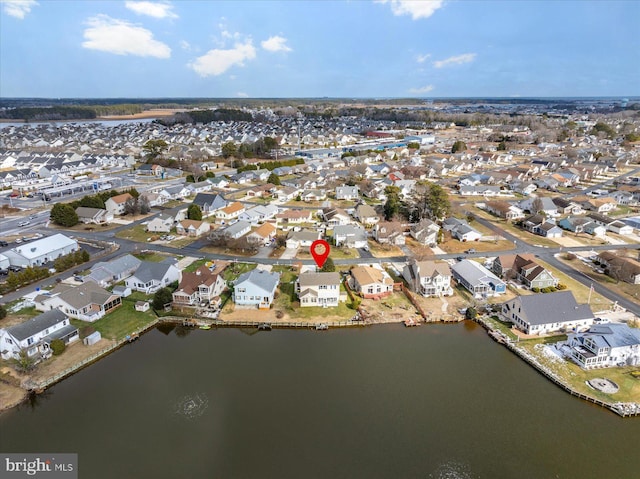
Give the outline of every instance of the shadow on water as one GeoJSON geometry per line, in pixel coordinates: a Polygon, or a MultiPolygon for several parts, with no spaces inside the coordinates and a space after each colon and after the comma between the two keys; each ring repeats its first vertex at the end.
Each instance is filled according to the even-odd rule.
{"type": "Polygon", "coordinates": [[[169,335],[176,328],[176,324],[172,323],[161,323],[156,326],[156,329],[165,335],[169,335]]]}
{"type": "Polygon", "coordinates": [[[47,389],[40,393],[36,393],[35,391],[30,391],[26,398],[22,403],[18,405],[18,410],[22,410],[26,409],[31,411],[35,410],[53,397],[53,392],[51,389],[47,389]]]}

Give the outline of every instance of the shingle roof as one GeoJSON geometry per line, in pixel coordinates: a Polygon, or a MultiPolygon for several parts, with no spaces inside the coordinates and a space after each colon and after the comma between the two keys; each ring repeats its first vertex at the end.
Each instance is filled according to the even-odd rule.
{"type": "Polygon", "coordinates": [[[567,322],[585,319],[590,319],[594,317],[593,313],[587,304],[581,305],[577,304],[573,295],[570,291],[561,291],[561,292],[520,296],[518,299],[524,314],[523,315],[531,325],[547,324],[553,322],[567,322]]]}
{"type": "Polygon", "coordinates": [[[62,311],[55,309],[45,312],[20,324],[5,329],[16,339],[21,341],[47,329],[67,319],[67,316],[62,311]]]}
{"type": "Polygon", "coordinates": [[[307,288],[311,286],[330,285],[338,285],[340,282],[340,275],[336,272],[306,272],[301,274],[300,273],[298,280],[301,288],[307,288]]]}
{"type": "Polygon", "coordinates": [[[277,273],[272,273],[265,270],[253,269],[255,270],[250,271],[239,276],[237,280],[233,283],[237,286],[245,282],[249,282],[268,292],[274,292],[280,280],[280,275],[277,273]]]}

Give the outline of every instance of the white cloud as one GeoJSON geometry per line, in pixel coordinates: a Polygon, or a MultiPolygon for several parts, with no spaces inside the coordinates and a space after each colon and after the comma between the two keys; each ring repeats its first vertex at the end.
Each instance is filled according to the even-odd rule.
{"type": "Polygon", "coordinates": [[[24,19],[26,15],[31,12],[32,7],[38,5],[38,2],[34,0],[1,0],[4,12],[9,15],[19,19],[24,19]]]}
{"type": "Polygon", "coordinates": [[[197,58],[191,63],[188,66],[201,76],[203,77],[220,75],[235,65],[244,66],[244,61],[256,58],[256,51],[250,38],[243,43],[236,43],[234,47],[230,49],[214,49],[209,51],[204,55],[197,58]]]}
{"type": "Polygon", "coordinates": [[[453,65],[458,65],[473,62],[477,54],[473,53],[468,53],[464,54],[450,57],[444,60],[437,61],[433,62],[434,68],[442,68],[446,66],[453,65]]]}
{"type": "Polygon", "coordinates": [[[98,15],[87,20],[87,27],[84,32],[85,41],[81,44],[84,48],[96,50],[122,55],[132,55],[144,57],[149,56],[159,58],[169,58],[172,50],[165,44],[154,39],[151,31],[123,20],[114,19],[106,15],[98,15]]]}
{"type": "Polygon", "coordinates": [[[140,15],[145,15],[160,19],[167,18],[178,18],[178,16],[172,11],[174,6],[167,2],[161,2],[157,3],[148,1],[125,1],[125,7],[140,15]]]}
{"type": "Polygon", "coordinates": [[[380,3],[384,4],[389,3],[392,11],[395,16],[410,15],[414,21],[423,18],[428,18],[444,5],[444,0],[376,0],[376,3],[380,3]]]}
{"type": "Polygon", "coordinates": [[[413,88],[409,89],[409,93],[418,95],[421,94],[425,94],[430,92],[434,90],[436,88],[432,85],[426,85],[426,86],[418,88],[413,88]]]}
{"type": "Polygon", "coordinates": [[[283,37],[279,36],[273,36],[268,39],[261,42],[262,48],[268,51],[273,52],[280,52],[278,51],[289,52],[293,50],[287,45],[286,46],[287,39],[283,37]]]}
{"type": "Polygon", "coordinates": [[[432,54],[427,54],[421,55],[423,54],[418,54],[416,58],[416,59],[418,63],[423,63],[432,56],[430,55],[432,54]]]}
{"type": "Polygon", "coordinates": [[[243,92],[237,92],[236,96],[240,98],[247,98],[250,96],[247,93],[243,92]]]}

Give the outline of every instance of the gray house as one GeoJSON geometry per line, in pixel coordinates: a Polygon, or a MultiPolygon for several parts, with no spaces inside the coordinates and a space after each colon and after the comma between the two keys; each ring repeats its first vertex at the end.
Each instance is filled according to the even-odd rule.
{"type": "Polygon", "coordinates": [[[90,274],[83,278],[84,281],[93,281],[103,288],[121,281],[130,276],[137,270],[141,263],[139,259],[129,254],[126,254],[107,262],[100,262],[95,264],[91,270],[90,274]]]}
{"type": "Polygon", "coordinates": [[[239,306],[246,306],[257,307],[260,309],[269,309],[274,299],[275,293],[280,280],[280,274],[261,270],[255,269],[241,275],[234,281],[233,298],[234,303],[239,306]]]}
{"type": "Polygon", "coordinates": [[[161,262],[142,261],[132,276],[127,279],[125,284],[133,290],[142,292],[146,294],[151,294],[175,281],[180,281],[181,277],[181,271],[175,265],[174,260],[170,259],[161,262]]]}

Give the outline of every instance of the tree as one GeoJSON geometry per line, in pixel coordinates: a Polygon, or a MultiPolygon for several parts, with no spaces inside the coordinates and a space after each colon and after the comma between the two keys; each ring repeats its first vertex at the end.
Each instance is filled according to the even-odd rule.
{"type": "Polygon", "coordinates": [[[271,173],[268,179],[268,183],[270,183],[277,186],[282,184],[281,183],[279,176],[274,173],[271,173]]]}
{"type": "Polygon", "coordinates": [[[143,146],[143,150],[147,159],[154,159],[161,155],[168,147],[167,142],[161,139],[157,139],[153,140],[148,140],[143,146]]]}
{"type": "Polygon", "coordinates": [[[68,227],[74,226],[79,223],[78,216],[75,212],[74,208],[70,205],[62,203],[56,203],[53,207],[50,214],[50,219],[55,223],[61,226],[68,227]]]}
{"type": "Polygon", "coordinates": [[[18,358],[12,360],[17,371],[25,373],[34,370],[36,366],[35,358],[28,356],[27,352],[23,350],[19,354],[18,358]]]}
{"type": "Polygon", "coordinates": [[[451,206],[447,192],[439,185],[434,183],[429,186],[429,190],[427,196],[427,205],[430,212],[431,218],[437,220],[437,219],[446,218],[450,212],[451,206]]]}
{"type": "Polygon", "coordinates": [[[456,153],[460,151],[466,151],[467,147],[466,143],[460,140],[458,140],[453,144],[452,148],[451,153],[456,153]]]}
{"type": "Polygon", "coordinates": [[[333,260],[329,257],[328,257],[320,270],[322,272],[335,272],[336,269],[333,260]]]}
{"type": "Polygon", "coordinates": [[[100,196],[96,195],[87,195],[80,199],[79,206],[93,208],[104,209],[105,207],[104,200],[100,196]]]}
{"type": "Polygon", "coordinates": [[[63,353],[66,347],[64,342],[60,339],[55,339],[51,341],[50,345],[52,352],[53,350],[53,355],[57,356],[63,353]]]}
{"type": "Polygon", "coordinates": [[[465,314],[465,318],[469,320],[474,320],[477,316],[477,310],[473,307],[468,307],[466,310],[465,314]]]}
{"type": "Polygon", "coordinates": [[[407,148],[410,149],[420,149],[420,143],[416,142],[410,142],[407,144],[407,148]]]}
{"type": "Polygon", "coordinates": [[[138,205],[140,213],[141,214],[145,214],[149,213],[151,209],[150,204],[146,196],[140,196],[138,200],[138,205]]]}
{"type": "Polygon", "coordinates": [[[154,295],[152,303],[152,307],[156,310],[160,310],[164,309],[165,305],[172,302],[172,293],[170,289],[165,287],[158,290],[154,295]]]}
{"type": "Polygon", "coordinates": [[[136,215],[139,211],[139,206],[138,202],[136,198],[130,198],[125,201],[124,210],[124,214],[127,215],[136,215]]]}
{"type": "Polygon", "coordinates": [[[383,209],[385,218],[388,222],[390,220],[400,212],[401,202],[399,195],[399,188],[395,186],[389,186],[385,188],[385,193],[387,197],[387,201],[385,203],[383,209]]]}
{"type": "Polygon", "coordinates": [[[0,320],[4,319],[7,315],[7,311],[4,305],[0,305],[0,320]]]}
{"type": "Polygon", "coordinates": [[[500,141],[497,147],[498,152],[499,151],[506,151],[507,149],[505,141],[500,141]]]}
{"type": "Polygon", "coordinates": [[[238,152],[237,148],[234,142],[227,142],[223,144],[221,148],[222,152],[222,156],[225,158],[230,158],[228,157],[236,156],[238,152]]]}
{"type": "Polygon", "coordinates": [[[187,212],[187,218],[191,220],[200,221],[202,220],[202,212],[200,208],[197,204],[192,204],[188,207],[187,212]]]}

